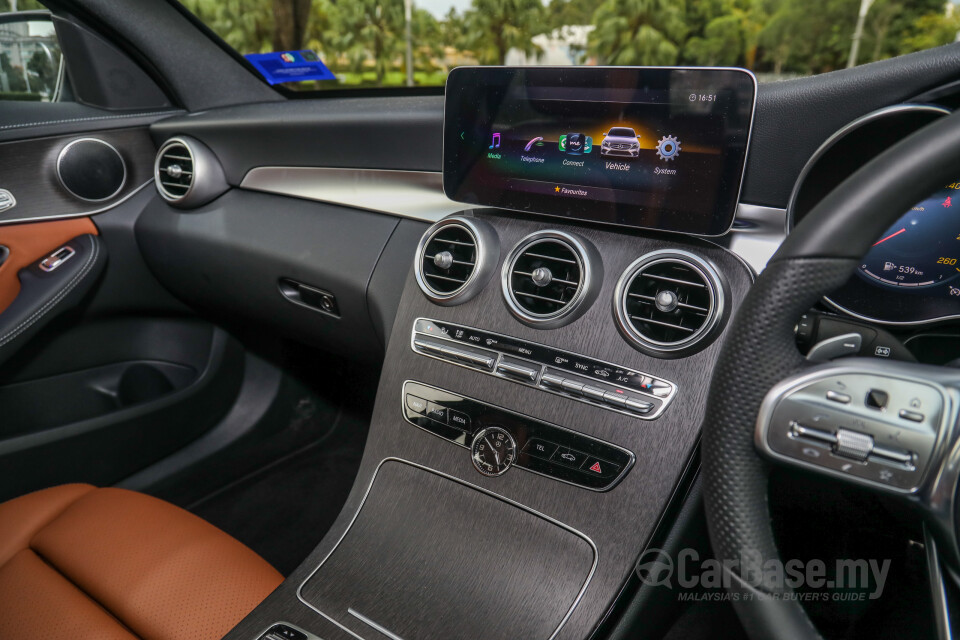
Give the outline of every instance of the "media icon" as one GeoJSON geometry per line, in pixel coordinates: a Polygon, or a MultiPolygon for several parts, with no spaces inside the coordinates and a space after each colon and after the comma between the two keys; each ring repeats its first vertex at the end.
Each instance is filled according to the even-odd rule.
{"type": "Polygon", "coordinates": [[[496,132],[492,134],[492,138],[490,146],[487,148],[492,149],[496,149],[500,148],[501,144],[501,133],[496,132]]]}

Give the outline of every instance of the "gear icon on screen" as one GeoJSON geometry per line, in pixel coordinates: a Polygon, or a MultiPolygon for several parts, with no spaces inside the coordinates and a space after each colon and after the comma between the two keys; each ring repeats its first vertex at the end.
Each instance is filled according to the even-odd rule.
{"type": "Polygon", "coordinates": [[[675,136],[669,135],[671,136],[665,136],[658,141],[656,149],[657,155],[663,160],[671,160],[675,159],[681,150],[681,143],[675,136]]]}

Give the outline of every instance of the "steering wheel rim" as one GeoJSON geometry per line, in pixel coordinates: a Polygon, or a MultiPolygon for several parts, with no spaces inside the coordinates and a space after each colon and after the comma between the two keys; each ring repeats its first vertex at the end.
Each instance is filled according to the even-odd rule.
{"type": "Polygon", "coordinates": [[[812,639],[821,637],[797,599],[785,597],[784,587],[763,582],[758,565],[746,564],[738,569],[736,563],[747,558],[762,562],[780,559],[773,533],[768,498],[769,463],[755,450],[754,433],[761,402],[773,386],[808,366],[795,347],[794,327],[797,320],[822,298],[845,283],[878,236],[911,207],[956,175],[960,154],[960,113],[954,113],[909,136],[865,165],[834,190],[797,225],[757,279],[733,319],[720,354],[708,400],[702,446],[704,493],[709,535],[715,555],[723,564],[729,590],[737,595],[731,600],[750,638],[812,639]]]}

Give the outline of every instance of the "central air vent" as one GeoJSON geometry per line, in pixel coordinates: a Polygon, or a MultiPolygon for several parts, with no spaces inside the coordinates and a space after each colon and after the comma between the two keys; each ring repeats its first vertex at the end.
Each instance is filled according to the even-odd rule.
{"type": "Polygon", "coordinates": [[[417,251],[415,271],[418,284],[428,298],[437,304],[446,305],[460,304],[475,296],[489,279],[499,258],[499,244],[496,234],[490,226],[482,221],[458,217],[451,217],[436,223],[423,236],[417,251]]]}
{"type": "Polygon", "coordinates": [[[701,348],[707,344],[707,338],[714,337],[723,315],[723,288],[718,274],[710,264],[695,255],[686,252],[669,250],[650,253],[635,261],[624,273],[617,285],[614,302],[618,323],[626,338],[644,352],[661,357],[672,357],[689,354],[696,347],[701,348]]]}
{"type": "Polygon", "coordinates": [[[168,140],[160,149],[155,160],[154,173],[155,182],[159,193],[168,203],[181,207],[196,207],[211,201],[227,190],[228,186],[219,162],[210,149],[198,141],[188,137],[179,137],[168,140]]]}
{"type": "Polygon", "coordinates": [[[156,181],[158,189],[163,197],[169,201],[174,202],[181,200],[188,194],[193,185],[195,161],[191,150],[184,142],[174,139],[163,146],[158,154],[156,165],[156,181]]]}
{"type": "Polygon", "coordinates": [[[511,310],[518,318],[532,325],[554,327],[570,321],[586,308],[583,303],[595,297],[595,283],[602,279],[599,255],[587,241],[559,231],[544,231],[530,235],[517,245],[504,265],[503,278],[504,295],[511,310]]]}

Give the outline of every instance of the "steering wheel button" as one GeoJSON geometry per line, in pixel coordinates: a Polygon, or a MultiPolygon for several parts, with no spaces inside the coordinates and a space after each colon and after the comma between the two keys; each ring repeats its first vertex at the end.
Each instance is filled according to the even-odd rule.
{"type": "Polygon", "coordinates": [[[806,438],[831,445],[837,444],[838,439],[836,434],[831,432],[802,425],[795,422],[791,424],[791,435],[796,438],[806,438]]]}
{"type": "Polygon", "coordinates": [[[849,404],[852,399],[850,395],[831,390],[826,392],[826,399],[843,404],[849,404]]]}
{"type": "Polygon", "coordinates": [[[881,390],[871,389],[866,396],[865,402],[866,406],[875,409],[881,410],[885,408],[889,398],[889,394],[881,390]]]}
{"type": "Polygon", "coordinates": [[[925,418],[924,414],[917,412],[904,409],[899,411],[899,417],[903,419],[918,423],[923,422],[925,418]]]}
{"type": "Polygon", "coordinates": [[[841,428],[837,433],[837,443],[833,451],[838,455],[861,461],[866,461],[874,446],[874,441],[873,437],[865,434],[841,428]]]}

